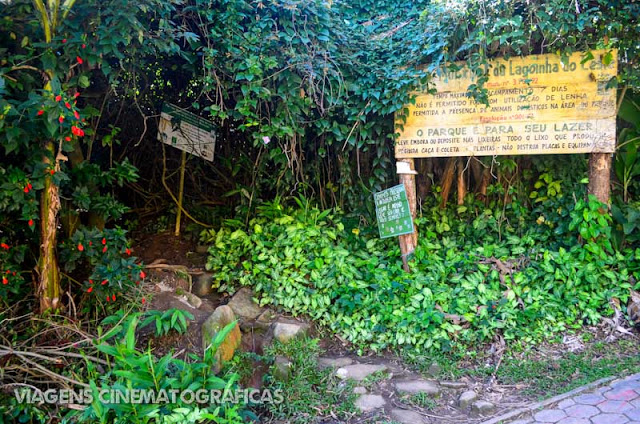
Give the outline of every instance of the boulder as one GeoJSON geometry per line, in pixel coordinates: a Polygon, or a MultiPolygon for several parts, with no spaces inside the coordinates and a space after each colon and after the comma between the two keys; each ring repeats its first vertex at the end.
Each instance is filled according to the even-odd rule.
{"type": "Polygon", "coordinates": [[[469,390],[464,392],[460,395],[458,402],[460,409],[465,410],[478,398],[478,394],[474,391],[473,390],[469,390]]]}
{"type": "Polygon", "coordinates": [[[191,292],[196,295],[200,297],[204,297],[213,293],[213,278],[214,274],[209,272],[204,272],[194,277],[191,292]]]}
{"type": "Polygon", "coordinates": [[[189,292],[185,292],[184,295],[185,298],[188,303],[195,308],[198,309],[202,306],[202,301],[199,297],[194,294],[189,292]]]}
{"type": "Polygon", "coordinates": [[[495,405],[489,401],[480,400],[473,403],[471,407],[471,411],[473,415],[484,415],[482,416],[491,415],[495,410],[495,405]]]}
{"type": "MultiPolygon", "coordinates": [[[[231,308],[226,305],[223,305],[216,308],[212,314],[202,325],[202,337],[203,349],[205,349],[210,345],[217,334],[229,324],[237,320],[231,308]]],[[[236,350],[241,345],[241,332],[237,323],[218,348],[216,353],[217,363],[214,372],[218,372],[221,368],[222,362],[229,361],[233,356],[236,350]]]]}
{"type": "Polygon", "coordinates": [[[284,344],[297,337],[300,337],[308,333],[309,328],[309,324],[301,322],[289,320],[282,320],[282,319],[274,323],[273,330],[273,337],[277,340],[284,344]]]}
{"type": "Polygon", "coordinates": [[[237,291],[228,304],[237,316],[244,319],[253,320],[257,318],[263,313],[263,309],[253,301],[254,294],[251,289],[244,287],[237,291]]]}
{"type": "Polygon", "coordinates": [[[277,379],[281,381],[288,381],[290,377],[291,373],[292,362],[287,358],[279,355],[280,356],[276,356],[274,364],[272,368],[272,375],[277,379]]]}

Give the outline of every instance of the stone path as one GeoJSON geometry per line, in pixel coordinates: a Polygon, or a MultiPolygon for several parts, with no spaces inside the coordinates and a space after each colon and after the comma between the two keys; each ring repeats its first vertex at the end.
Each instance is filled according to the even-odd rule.
{"type": "Polygon", "coordinates": [[[636,374],[625,379],[616,381],[592,391],[579,394],[562,400],[541,410],[534,411],[514,421],[510,420],[501,421],[505,423],[516,424],[544,424],[548,423],[567,424],[640,424],[640,374],[636,374]]]}

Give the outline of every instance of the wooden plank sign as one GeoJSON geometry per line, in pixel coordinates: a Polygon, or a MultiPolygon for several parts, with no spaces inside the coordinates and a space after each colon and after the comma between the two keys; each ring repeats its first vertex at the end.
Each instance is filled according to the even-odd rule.
{"type": "Polygon", "coordinates": [[[158,139],[162,142],[172,146],[193,155],[198,156],[213,162],[216,140],[216,132],[215,125],[211,122],[186,110],[165,102],[162,108],[158,131],[158,139]]]}
{"type": "Polygon", "coordinates": [[[410,234],[414,232],[413,221],[404,185],[400,184],[393,187],[374,194],[374,199],[380,236],[382,238],[394,237],[405,234],[410,234]]]}
{"type": "Polygon", "coordinates": [[[436,94],[418,94],[414,104],[407,105],[408,113],[406,122],[396,122],[400,130],[395,149],[396,158],[511,155],[531,154],[606,153],[615,151],[616,131],[616,90],[608,88],[610,81],[617,76],[617,52],[613,50],[571,54],[565,62],[558,55],[550,54],[493,60],[487,70],[488,80],[485,85],[488,90],[490,107],[476,103],[467,94],[468,86],[475,83],[471,70],[462,64],[457,72],[442,70],[435,80],[436,94]]]}

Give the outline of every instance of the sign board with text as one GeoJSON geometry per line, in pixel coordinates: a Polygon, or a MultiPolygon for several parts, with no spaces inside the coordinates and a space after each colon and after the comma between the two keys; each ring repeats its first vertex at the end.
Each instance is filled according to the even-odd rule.
{"type": "Polygon", "coordinates": [[[216,131],[215,126],[212,122],[205,119],[186,110],[165,102],[162,108],[158,131],[158,139],[164,143],[210,161],[213,161],[216,141],[216,131]]]}
{"type": "Polygon", "coordinates": [[[380,236],[382,238],[394,237],[405,234],[410,234],[414,232],[413,221],[404,185],[401,184],[374,194],[374,199],[380,236]]]}
{"type": "Polygon", "coordinates": [[[589,54],[581,53],[572,54],[564,62],[559,55],[551,54],[493,60],[487,71],[489,76],[485,86],[488,90],[490,106],[478,104],[467,95],[468,86],[475,83],[468,67],[462,67],[458,72],[441,71],[434,82],[437,94],[418,94],[415,104],[407,105],[408,115],[406,123],[397,122],[401,128],[395,149],[395,158],[513,155],[530,154],[601,153],[614,152],[616,136],[616,89],[608,87],[617,74],[617,51],[608,51],[594,51],[589,54]]]}

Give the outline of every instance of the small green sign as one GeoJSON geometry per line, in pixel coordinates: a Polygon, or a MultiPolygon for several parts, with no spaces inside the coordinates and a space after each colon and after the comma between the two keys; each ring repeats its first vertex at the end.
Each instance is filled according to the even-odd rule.
{"type": "Polygon", "coordinates": [[[404,185],[401,184],[374,194],[374,199],[379,230],[381,238],[393,237],[405,234],[410,234],[414,232],[413,221],[404,185]]]}

